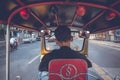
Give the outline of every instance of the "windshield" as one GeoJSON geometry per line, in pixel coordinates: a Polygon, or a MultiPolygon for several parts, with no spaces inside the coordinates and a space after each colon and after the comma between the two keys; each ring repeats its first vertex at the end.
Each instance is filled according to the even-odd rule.
{"type": "MultiPolygon", "coordinates": [[[[72,32],[73,40],[70,46],[71,48],[77,51],[80,51],[82,48],[83,42],[83,38],[78,37],[78,33],[76,32],[72,32]]],[[[53,32],[52,35],[48,37],[49,36],[45,36],[46,46],[47,51],[48,50],[59,49],[60,47],[56,44],[54,40],[55,40],[55,37],[53,32]]]]}

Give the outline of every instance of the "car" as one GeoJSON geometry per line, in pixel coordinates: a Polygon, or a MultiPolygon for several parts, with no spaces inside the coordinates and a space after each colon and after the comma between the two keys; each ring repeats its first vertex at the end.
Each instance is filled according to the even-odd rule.
{"type": "Polygon", "coordinates": [[[32,43],[32,38],[30,37],[26,37],[22,39],[23,43],[32,43]]]}

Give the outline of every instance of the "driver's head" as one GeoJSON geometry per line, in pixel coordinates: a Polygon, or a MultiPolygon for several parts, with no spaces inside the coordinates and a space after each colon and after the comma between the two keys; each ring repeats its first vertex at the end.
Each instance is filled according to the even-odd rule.
{"type": "Polygon", "coordinates": [[[55,31],[55,36],[57,41],[62,42],[66,42],[71,40],[71,30],[66,26],[58,26],[56,30],[55,31]]]}

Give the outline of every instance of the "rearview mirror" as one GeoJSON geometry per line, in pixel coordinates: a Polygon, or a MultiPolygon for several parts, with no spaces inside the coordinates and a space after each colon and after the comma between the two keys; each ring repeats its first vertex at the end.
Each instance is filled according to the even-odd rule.
{"type": "Polygon", "coordinates": [[[83,31],[81,32],[80,30],[79,35],[79,37],[82,38],[89,38],[90,34],[90,32],[88,31],[83,31]]]}
{"type": "Polygon", "coordinates": [[[50,30],[41,30],[40,34],[42,35],[40,36],[50,36],[51,32],[50,30]]]}

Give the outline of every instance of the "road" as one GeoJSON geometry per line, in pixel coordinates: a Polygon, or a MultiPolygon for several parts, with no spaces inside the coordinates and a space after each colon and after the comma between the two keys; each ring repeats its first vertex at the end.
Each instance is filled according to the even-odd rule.
{"type": "MultiPolygon", "coordinates": [[[[21,76],[22,78],[22,80],[38,80],[38,68],[40,60],[39,58],[40,46],[40,42],[34,42],[36,43],[27,44],[23,44],[18,47],[18,50],[16,50],[10,53],[10,80],[15,80],[16,76],[21,76]]],[[[109,73],[110,76],[113,77],[118,74],[120,74],[120,61],[119,63],[120,55],[120,49],[107,46],[103,45],[102,44],[91,41],[90,40],[89,51],[89,57],[92,61],[103,69],[108,73],[109,73]]],[[[5,80],[5,56],[0,56],[0,80],[5,80]]]]}
{"type": "MultiPolygon", "coordinates": [[[[22,78],[22,80],[38,80],[38,66],[40,61],[39,57],[40,49],[40,42],[34,42],[36,43],[27,44],[23,44],[18,47],[18,50],[16,50],[10,53],[10,80],[15,80],[16,78],[16,76],[21,76],[22,78]]],[[[0,62],[0,80],[5,80],[5,56],[1,57],[0,58],[2,62],[1,64],[0,62]]]]}
{"type": "MultiPolygon", "coordinates": [[[[120,58],[120,48],[107,46],[97,42],[91,41],[90,40],[89,51],[89,56],[92,61],[93,61],[103,69],[104,69],[105,73],[106,71],[113,79],[116,75],[120,74],[120,60],[119,62],[120,58]]],[[[120,44],[119,42],[118,44],[120,44]]]]}

